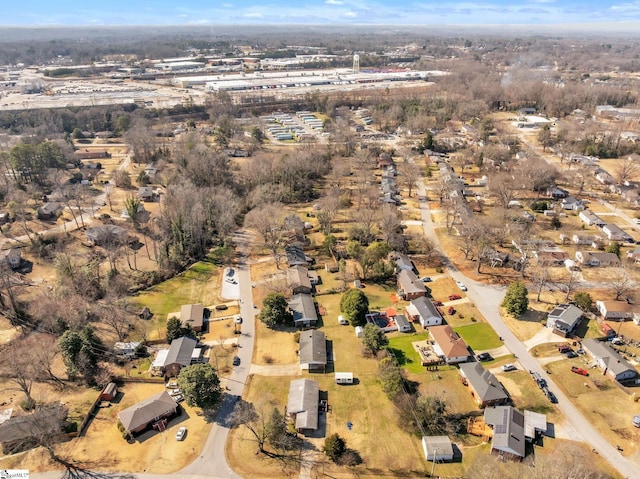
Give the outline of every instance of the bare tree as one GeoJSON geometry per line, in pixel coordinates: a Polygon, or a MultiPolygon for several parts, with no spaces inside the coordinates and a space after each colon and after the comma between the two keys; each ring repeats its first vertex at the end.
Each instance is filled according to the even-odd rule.
{"type": "Polygon", "coordinates": [[[621,297],[625,296],[631,292],[634,288],[634,284],[627,273],[624,268],[617,268],[612,276],[610,280],[605,283],[607,287],[611,292],[615,294],[615,300],[619,300],[621,297]]]}
{"type": "Polygon", "coordinates": [[[617,168],[614,173],[614,178],[617,184],[623,184],[626,182],[635,180],[640,172],[640,164],[632,158],[630,157],[625,160],[619,163],[617,168]]]}
{"type": "Polygon", "coordinates": [[[415,164],[412,158],[405,157],[404,161],[398,165],[399,169],[399,178],[401,182],[408,191],[408,197],[411,197],[413,190],[416,186],[417,182],[420,178],[421,174],[419,166],[415,164]]]}
{"type": "Polygon", "coordinates": [[[566,273],[560,281],[563,290],[565,291],[566,295],[564,299],[565,302],[568,301],[571,295],[577,288],[579,284],[580,280],[580,273],[573,270],[566,273]]]}
{"type": "Polygon", "coordinates": [[[262,238],[265,246],[271,253],[278,269],[283,249],[285,245],[287,236],[287,232],[284,227],[284,211],[282,205],[273,203],[260,206],[255,208],[248,213],[245,218],[245,225],[256,230],[262,238]]]}
{"type": "Polygon", "coordinates": [[[326,235],[330,234],[332,230],[332,225],[338,213],[340,206],[340,190],[337,188],[330,188],[325,195],[318,203],[320,208],[316,215],[321,231],[326,235]]]}
{"type": "Polygon", "coordinates": [[[537,293],[536,301],[540,303],[540,298],[542,290],[549,284],[550,280],[550,276],[549,269],[544,267],[537,267],[532,269],[530,276],[531,283],[533,284],[535,289],[537,293]]]}
{"type": "Polygon", "coordinates": [[[512,174],[507,172],[503,172],[492,175],[488,185],[488,187],[491,192],[496,198],[498,204],[503,208],[508,208],[511,201],[515,199],[518,186],[512,174]]]}

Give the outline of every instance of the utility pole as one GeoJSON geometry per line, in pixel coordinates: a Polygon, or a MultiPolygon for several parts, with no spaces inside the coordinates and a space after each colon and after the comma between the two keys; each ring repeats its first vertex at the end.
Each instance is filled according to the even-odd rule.
{"type": "Polygon", "coordinates": [[[431,472],[430,477],[433,477],[434,476],[435,464],[436,464],[437,448],[434,448],[434,451],[432,459],[432,468],[431,472]]]}

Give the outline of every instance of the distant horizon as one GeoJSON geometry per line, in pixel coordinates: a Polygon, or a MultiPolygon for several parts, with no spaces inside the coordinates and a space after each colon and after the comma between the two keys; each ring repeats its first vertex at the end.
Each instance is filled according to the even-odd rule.
{"type": "Polygon", "coordinates": [[[392,0],[302,0],[301,4],[293,0],[281,0],[276,4],[266,0],[223,0],[213,3],[209,0],[186,0],[180,4],[167,0],[95,0],[90,4],[81,6],[69,0],[28,0],[24,2],[12,2],[3,7],[3,27],[41,28],[47,27],[150,26],[148,27],[287,25],[332,25],[417,27],[422,26],[459,26],[484,27],[499,26],[546,27],[568,25],[606,25],[612,29],[621,24],[640,21],[640,0],[441,0],[396,1],[392,0]]]}

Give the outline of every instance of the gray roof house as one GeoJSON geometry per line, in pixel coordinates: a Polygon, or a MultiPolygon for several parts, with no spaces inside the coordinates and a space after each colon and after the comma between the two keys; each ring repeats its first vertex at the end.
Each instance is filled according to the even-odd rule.
{"type": "Polygon", "coordinates": [[[287,408],[287,415],[295,420],[295,430],[303,434],[315,431],[318,427],[319,397],[319,387],[317,381],[304,378],[291,381],[288,397],[287,408]]]}
{"type": "Polygon", "coordinates": [[[460,364],[460,374],[464,383],[477,403],[481,408],[488,406],[501,405],[508,403],[510,401],[510,397],[507,391],[492,373],[484,368],[480,363],[475,362],[460,364]]]}
{"type": "Polygon", "coordinates": [[[287,277],[288,285],[293,294],[304,293],[309,295],[312,291],[312,287],[308,269],[301,265],[295,265],[287,269],[287,277]]]}
{"type": "Polygon", "coordinates": [[[582,347],[595,361],[598,366],[602,369],[603,373],[607,374],[618,381],[634,378],[638,373],[627,361],[606,342],[591,338],[585,339],[582,343],[582,347]]]}
{"type": "Polygon", "coordinates": [[[586,224],[590,226],[599,226],[599,227],[603,226],[607,223],[597,215],[589,210],[583,210],[578,215],[581,220],[586,224]]]}
{"type": "Polygon", "coordinates": [[[316,330],[301,331],[299,342],[299,359],[301,369],[312,371],[325,371],[327,362],[327,349],[326,340],[324,332],[316,330]]]}
{"type": "Polygon", "coordinates": [[[438,310],[431,300],[423,296],[410,301],[412,302],[406,308],[407,315],[411,318],[412,321],[417,321],[424,327],[434,326],[442,324],[443,318],[438,310]]]}
{"type": "Polygon", "coordinates": [[[180,316],[179,318],[183,327],[190,325],[192,329],[196,332],[202,331],[204,320],[204,308],[202,304],[189,304],[181,306],[180,316]]]}
{"type": "Polygon", "coordinates": [[[412,300],[422,296],[426,296],[427,290],[423,282],[410,270],[402,269],[398,274],[397,280],[398,288],[398,292],[401,297],[406,300],[412,300]]]}
{"type": "Polygon", "coordinates": [[[109,224],[93,227],[86,229],[85,234],[89,243],[100,246],[105,245],[114,245],[120,243],[124,243],[128,237],[128,231],[121,226],[109,224]]]}
{"type": "Polygon", "coordinates": [[[195,339],[185,336],[172,340],[162,367],[162,368],[167,376],[177,376],[181,369],[192,364],[197,342],[195,339]]]}
{"type": "Polygon", "coordinates": [[[298,327],[308,327],[316,324],[318,320],[317,312],[313,297],[309,294],[299,293],[301,294],[296,294],[288,301],[289,308],[293,316],[294,324],[298,327]]]}
{"type": "Polygon", "coordinates": [[[511,406],[497,406],[484,409],[484,422],[491,425],[493,430],[493,435],[491,449],[492,454],[496,454],[504,458],[519,461],[525,457],[525,424],[524,415],[511,406]]]}
{"type": "Polygon", "coordinates": [[[565,335],[571,332],[579,321],[583,314],[583,311],[574,305],[570,304],[559,304],[548,314],[546,326],[551,329],[557,330],[565,334],[565,335]]]}
{"type": "Polygon", "coordinates": [[[289,268],[290,266],[300,265],[306,266],[313,261],[309,256],[304,253],[302,246],[298,245],[290,244],[285,247],[285,252],[289,268]]]}
{"type": "Polygon", "coordinates": [[[619,258],[615,253],[611,253],[596,251],[584,251],[578,250],[575,255],[576,261],[581,264],[596,267],[600,266],[605,267],[620,267],[621,263],[619,258]]]}
{"type": "Polygon", "coordinates": [[[410,271],[414,271],[414,265],[409,256],[403,253],[399,253],[393,252],[395,253],[391,253],[396,267],[396,271],[406,270],[410,271]]]}
{"type": "Polygon", "coordinates": [[[42,220],[47,220],[52,219],[57,217],[63,208],[62,204],[55,202],[48,202],[40,206],[37,210],[37,217],[42,220]]]}
{"type": "Polygon", "coordinates": [[[118,417],[124,428],[127,432],[132,433],[142,432],[150,426],[161,431],[166,428],[166,418],[170,417],[176,413],[177,408],[177,404],[166,390],[142,401],[130,407],[119,412],[118,417]]]}
{"type": "Polygon", "coordinates": [[[609,240],[614,241],[632,241],[631,236],[615,224],[608,223],[601,227],[603,232],[609,240]]]}

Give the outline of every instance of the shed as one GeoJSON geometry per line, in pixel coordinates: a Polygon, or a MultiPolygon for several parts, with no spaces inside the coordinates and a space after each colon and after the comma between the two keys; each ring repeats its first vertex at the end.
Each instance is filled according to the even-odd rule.
{"type": "Polygon", "coordinates": [[[401,314],[399,314],[395,316],[394,315],[393,319],[396,324],[397,328],[399,332],[411,332],[412,328],[411,325],[405,315],[401,314]]]}
{"type": "Polygon", "coordinates": [[[108,383],[103,389],[99,398],[103,401],[113,401],[116,397],[118,393],[118,389],[116,383],[112,382],[108,383]]]}
{"type": "Polygon", "coordinates": [[[355,329],[355,333],[357,338],[361,338],[363,335],[363,327],[361,326],[356,326],[355,329]]]}
{"type": "Polygon", "coordinates": [[[336,384],[353,384],[354,380],[352,372],[336,372],[335,375],[335,380],[336,384]]]}
{"type": "Polygon", "coordinates": [[[426,460],[428,461],[437,462],[452,461],[454,456],[452,444],[448,436],[422,436],[422,445],[426,460]]]}

